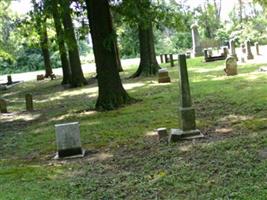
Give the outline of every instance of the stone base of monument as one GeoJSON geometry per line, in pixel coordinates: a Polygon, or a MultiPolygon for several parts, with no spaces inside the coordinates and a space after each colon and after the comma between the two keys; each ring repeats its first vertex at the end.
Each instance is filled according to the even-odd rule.
{"type": "Polygon", "coordinates": [[[83,149],[68,149],[70,150],[61,151],[57,152],[54,158],[55,160],[64,159],[68,159],[83,158],[85,155],[86,151],[83,149]]]}
{"type": "Polygon", "coordinates": [[[186,140],[199,139],[204,137],[204,135],[199,131],[201,130],[195,129],[197,130],[184,131],[180,129],[171,129],[171,130],[168,141],[171,142],[176,142],[182,140],[186,140]]]}

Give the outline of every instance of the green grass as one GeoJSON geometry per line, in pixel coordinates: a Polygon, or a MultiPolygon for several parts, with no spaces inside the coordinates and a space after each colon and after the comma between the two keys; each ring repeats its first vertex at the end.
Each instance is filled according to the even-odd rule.
{"type": "Polygon", "coordinates": [[[267,78],[266,73],[256,72],[260,65],[247,65],[239,66],[239,76],[227,77],[223,74],[224,62],[203,63],[201,58],[188,60],[188,65],[193,102],[196,109],[198,128],[206,135],[205,139],[194,141],[186,141],[169,145],[157,141],[152,133],[158,127],[179,128],[179,94],[177,65],[174,69],[167,66],[173,83],[158,85],[157,77],[141,78],[130,80],[125,78],[135,71],[136,65],[122,74],[124,85],[131,96],[143,100],[115,111],[97,113],[92,110],[96,101],[97,93],[97,84],[92,84],[83,88],[65,90],[60,85],[60,80],[37,82],[29,82],[18,85],[1,95],[8,100],[10,115],[0,115],[0,199],[6,200],[35,199],[169,199],[266,199],[267,191],[267,156],[262,156],[267,148],[267,119],[266,115],[267,107],[267,78]],[[88,155],[83,159],[63,161],[56,161],[52,159],[56,150],[54,124],[79,121],[81,125],[81,137],[84,148],[88,150],[88,155]],[[36,111],[31,114],[24,111],[24,95],[29,92],[33,93],[36,111]]]}

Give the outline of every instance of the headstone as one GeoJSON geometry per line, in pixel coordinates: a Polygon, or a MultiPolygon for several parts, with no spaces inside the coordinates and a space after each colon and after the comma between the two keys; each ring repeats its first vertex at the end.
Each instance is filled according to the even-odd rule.
{"type": "Polygon", "coordinates": [[[196,129],[195,114],[195,110],[192,106],[192,102],[191,98],[189,81],[188,76],[186,60],[186,56],[183,54],[179,56],[179,67],[180,99],[180,109],[181,129],[171,129],[171,133],[169,139],[170,142],[174,142],[179,140],[182,139],[191,139],[196,138],[203,137],[199,130],[196,129]]]}
{"type": "Polygon", "coordinates": [[[57,150],[57,154],[56,158],[73,157],[73,156],[82,157],[84,156],[84,152],[81,146],[80,136],[80,132],[79,123],[77,122],[72,122],[74,123],[61,124],[55,125],[56,135],[57,150]]]}
{"type": "Polygon", "coordinates": [[[7,103],[4,99],[0,98],[0,109],[1,113],[7,113],[8,112],[7,109],[7,103]]]}
{"type": "Polygon", "coordinates": [[[168,137],[168,133],[166,128],[158,128],[157,131],[158,136],[159,140],[160,140],[164,139],[168,137]]]}
{"type": "Polygon", "coordinates": [[[194,24],[191,26],[192,32],[192,36],[193,48],[192,46],[193,50],[193,57],[197,57],[202,56],[202,48],[200,42],[200,36],[198,30],[198,25],[194,24]]]}
{"type": "Polygon", "coordinates": [[[223,47],[223,53],[222,56],[223,54],[226,58],[228,55],[228,48],[227,47],[223,47]]]}
{"type": "Polygon", "coordinates": [[[255,44],[256,50],[256,54],[259,55],[260,55],[259,48],[259,43],[257,41],[255,44]]]}
{"type": "Polygon", "coordinates": [[[246,40],[245,44],[246,46],[246,56],[247,60],[255,59],[254,58],[254,57],[251,50],[251,44],[250,40],[246,40]]]}
{"type": "Polygon", "coordinates": [[[208,49],[204,49],[203,51],[204,53],[204,57],[206,61],[208,58],[208,49]]]}
{"type": "Polygon", "coordinates": [[[242,44],[241,47],[242,53],[245,54],[246,54],[246,48],[245,44],[242,44]]]}
{"type": "Polygon", "coordinates": [[[171,66],[172,67],[174,67],[174,63],[173,54],[171,54],[169,55],[171,66]]]}
{"type": "Polygon", "coordinates": [[[160,62],[163,63],[164,63],[163,56],[161,53],[160,58],[160,62]]]}
{"type": "Polygon", "coordinates": [[[233,56],[229,56],[226,60],[226,68],[224,70],[227,76],[232,76],[237,75],[237,61],[235,57],[233,56]]]}
{"type": "Polygon", "coordinates": [[[37,81],[45,80],[43,79],[45,78],[44,75],[37,75],[37,81]]]}
{"type": "Polygon", "coordinates": [[[213,55],[212,49],[210,47],[208,50],[208,57],[212,57],[213,55]]]}
{"type": "Polygon", "coordinates": [[[232,39],[229,41],[230,47],[230,56],[232,56],[236,58],[236,60],[238,60],[236,52],[235,41],[236,40],[232,39]]]}
{"type": "Polygon", "coordinates": [[[168,71],[167,69],[160,69],[158,72],[158,82],[161,83],[170,83],[171,81],[169,76],[168,71]]]}
{"type": "Polygon", "coordinates": [[[8,75],[7,78],[7,85],[11,85],[13,83],[11,75],[8,75]]]}
{"type": "Polygon", "coordinates": [[[188,51],[186,53],[186,58],[189,59],[191,58],[191,53],[192,52],[188,51]]]}
{"type": "Polygon", "coordinates": [[[25,95],[26,107],[26,111],[31,112],[34,110],[33,105],[33,98],[31,94],[27,94],[25,95]]]}
{"type": "Polygon", "coordinates": [[[165,59],[165,63],[168,63],[169,62],[168,55],[169,54],[164,54],[165,59]]]}

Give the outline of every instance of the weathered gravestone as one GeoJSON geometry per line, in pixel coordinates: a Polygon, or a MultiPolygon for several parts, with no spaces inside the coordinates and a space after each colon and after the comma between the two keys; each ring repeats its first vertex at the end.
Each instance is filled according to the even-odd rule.
{"type": "Polygon", "coordinates": [[[7,78],[7,85],[11,85],[13,83],[11,75],[8,75],[7,78]]]}
{"type": "Polygon", "coordinates": [[[227,76],[232,76],[237,75],[237,61],[235,57],[233,56],[229,56],[226,60],[226,68],[224,70],[227,76]]]}
{"type": "Polygon", "coordinates": [[[173,54],[171,54],[169,55],[171,67],[174,67],[174,63],[173,54]]]}
{"type": "Polygon", "coordinates": [[[198,25],[194,24],[191,26],[192,32],[192,40],[193,44],[192,46],[193,50],[192,54],[193,52],[193,57],[197,57],[202,56],[202,49],[200,41],[200,36],[198,30],[198,25]]]}
{"type": "Polygon", "coordinates": [[[8,112],[7,109],[7,102],[3,99],[0,98],[0,109],[1,113],[7,113],[8,112]]]}
{"type": "Polygon", "coordinates": [[[186,60],[186,56],[183,54],[179,56],[179,72],[180,94],[180,101],[181,105],[180,109],[181,129],[171,129],[171,133],[169,139],[170,142],[175,142],[181,139],[190,139],[203,137],[199,130],[196,129],[195,114],[195,110],[192,106],[192,102],[191,98],[189,81],[188,76],[186,60]]]}
{"type": "Polygon", "coordinates": [[[31,94],[26,94],[25,97],[26,107],[26,111],[31,112],[34,110],[33,105],[33,98],[31,94]]]}
{"type": "Polygon", "coordinates": [[[228,48],[224,46],[223,48],[223,52],[222,55],[226,57],[228,56],[228,48]]]}
{"type": "Polygon", "coordinates": [[[160,69],[158,72],[158,82],[161,83],[167,83],[171,82],[169,75],[168,70],[164,68],[165,69],[160,69]]]}
{"type": "Polygon", "coordinates": [[[235,59],[238,60],[236,52],[235,41],[236,40],[232,39],[229,41],[230,47],[230,56],[237,58],[235,59]]]}
{"type": "Polygon", "coordinates": [[[80,136],[80,132],[79,123],[77,122],[72,122],[74,123],[61,124],[55,125],[56,133],[57,153],[57,154],[56,158],[73,157],[83,157],[85,152],[84,151],[81,146],[80,136]]]}
{"type": "Polygon", "coordinates": [[[44,75],[37,75],[37,81],[45,80],[43,79],[45,78],[44,75]]]}
{"type": "Polygon", "coordinates": [[[254,57],[251,50],[251,44],[250,40],[246,40],[245,44],[246,46],[246,56],[247,60],[255,59],[254,58],[254,57]]]}
{"type": "Polygon", "coordinates": [[[259,47],[259,43],[257,42],[255,43],[256,53],[258,55],[260,55],[259,47]]]}

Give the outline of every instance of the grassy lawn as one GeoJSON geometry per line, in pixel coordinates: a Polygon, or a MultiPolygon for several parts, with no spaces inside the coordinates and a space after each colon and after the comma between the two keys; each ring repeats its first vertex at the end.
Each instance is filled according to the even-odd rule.
{"type": "Polygon", "coordinates": [[[61,80],[23,83],[1,94],[9,103],[9,115],[0,115],[0,200],[69,199],[204,199],[266,199],[267,191],[267,74],[256,72],[260,65],[247,65],[239,66],[239,76],[227,77],[223,74],[224,60],[207,64],[202,62],[202,58],[188,60],[192,96],[197,115],[197,123],[198,127],[206,137],[196,141],[185,141],[175,144],[158,143],[153,132],[158,127],[179,128],[179,95],[177,66],[169,69],[172,83],[159,85],[156,77],[129,80],[125,78],[135,71],[136,65],[122,74],[124,85],[130,95],[142,101],[115,111],[98,113],[93,110],[97,95],[97,84],[93,83],[86,87],[75,89],[63,89],[60,85],[61,80]],[[56,161],[52,159],[56,150],[54,124],[75,121],[80,122],[83,147],[88,151],[86,158],[80,159],[63,161],[56,161]],[[32,113],[25,112],[24,95],[29,92],[33,93],[36,111],[32,113]]]}

